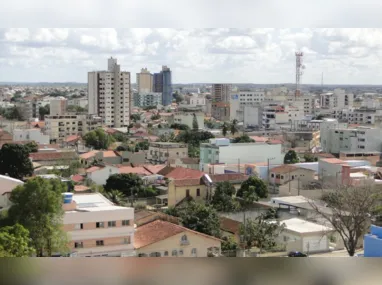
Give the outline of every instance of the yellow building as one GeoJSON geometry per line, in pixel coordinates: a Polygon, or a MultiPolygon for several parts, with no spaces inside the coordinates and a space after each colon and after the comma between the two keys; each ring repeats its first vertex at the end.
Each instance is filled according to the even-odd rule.
{"type": "Polygon", "coordinates": [[[216,254],[219,254],[221,249],[221,240],[212,236],[206,235],[166,221],[157,220],[137,228],[134,237],[135,250],[138,257],[207,257],[211,251],[216,254]]]}
{"type": "Polygon", "coordinates": [[[200,178],[192,179],[182,179],[170,180],[168,187],[168,206],[176,206],[186,198],[191,197],[196,201],[200,202],[205,200],[207,196],[207,188],[200,178]]]}

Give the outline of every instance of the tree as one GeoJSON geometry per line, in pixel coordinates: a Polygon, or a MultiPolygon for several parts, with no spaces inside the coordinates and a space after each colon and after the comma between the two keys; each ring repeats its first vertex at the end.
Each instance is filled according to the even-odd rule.
{"type": "Polygon", "coordinates": [[[250,248],[254,246],[258,247],[261,254],[263,249],[270,249],[276,245],[276,239],[285,227],[277,221],[270,222],[266,217],[264,213],[259,216],[254,220],[250,219],[246,219],[245,225],[240,225],[240,233],[244,238],[245,247],[250,248]]]}
{"type": "Polygon", "coordinates": [[[214,193],[212,197],[211,204],[217,211],[228,212],[233,212],[238,210],[240,206],[238,202],[234,200],[234,195],[236,191],[235,187],[229,182],[225,181],[227,182],[223,182],[217,183],[214,193]]]}
{"type": "Polygon", "coordinates": [[[137,145],[141,150],[148,150],[149,148],[149,143],[146,139],[145,141],[138,142],[137,145]]]}
{"type": "Polygon", "coordinates": [[[116,205],[121,206],[125,206],[126,204],[126,197],[121,191],[117,190],[111,190],[107,192],[106,191],[105,196],[106,198],[116,205]]]}
{"type": "Polygon", "coordinates": [[[165,133],[167,134],[163,134],[159,136],[158,141],[161,142],[174,142],[176,141],[175,134],[173,133],[165,133]]]}
{"type": "Polygon", "coordinates": [[[128,139],[126,135],[122,133],[118,132],[115,133],[111,136],[113,137],[115,141],[125,143],[129,140],[128,139]]]}
{"type": "Polygon", "coordinates": [[[116,150],[117,151],[128,151],[128,146],[124,145],[121,145],[117,147],[116,150]]]}
{"type": "Polygon", "coordinates": [[[90,147],[99,150],[103,149],[106,150],[111,144],[115,142],[115,139],[110,135],[106,133],[103,129],[99,128],[97,129],[89,132],[85,134],[83,138],[87,147],[90,147]]]}
{"type": "Polygon", "coordinates": [[[42,120],[44,120],[45,115],[49,115],[50,113],[50,106],[48,103],[47,105],[40,107],[39,108],[39,118],[42,120]]]}
{"type": "Polygon", "coordinates": [[[143,189],[144,189],[143,185],[143,181],[137,174],[129,173],[127,174],[114,174],[112,175],[108,178],[104,187],[107,192],[111,191],[112,190],[118,190],[124,194],[127,197],[135,196],[137,194],[138,196],[142,196],[143,189]]]}
{"type": "Polygon", "coordinates": [[[130,117],[131,120],[136,123],[138,121],[140,121],[141,117],[139,114],[132,114],[130,117]]]}
{"type": "Polygon", "coordinates": [[[30,153],[33,153],[38,152],[38,146],[36,142],[32,141],[33,142],[29,142],[24,145],[24,146],[28,148],[30,153]]]}
{"type": "Polygon", "coordinates": [[[0,229],[0,257],[27,257],[31,256],[34,252],[34,248],[30,246],[29,231],[19,224],[16,224],[12,226],[7,226],[0,229]]]}
{"type": "Polygon", "coordinates": [[[243,134],[242,136],[234,138],[232,142],[235,143],[248,143],[255,142],[254,140],[250,138],[247,134],[243,134]]]}
{"type": "Polygon", "coordinates": [[[313,162],[318,161],[318,158],[314,156],[311,154],[304,154],[304,158],[305,162],[313,162]]]}
{"type": "Polygon", "coordinates": [[[220,222],[219,217],[215,209],[211,206],[196,203],[192,201],[193,202],[189,202],[185,208],[181,210],[180,215],[180,220],[184,227],[188,228],[192,230],[216,237],[220,237],[220,222]]]}
{"type": "Polygon", "coordinates": [[[284,159],[284,164],[291,164],[298,163],[299,161],[299,159],[296,152],[294,150],[290,150],[285,154],[284,159]]]}
{"type": "Polygon", "coordinates": [[[193,115],[192,128],[192,129],[196,131],[199,130],[199,127],[197,119],[195,112],[193,115]]]}
{"type": "Polygon", "coordinates": [[[223,242],[221,244],[221,250],[224,251],[233,251],[237,250],[238,246],[237,242],[234,240],[233,236],[228,236],[230,237],[224,237],[222,238],[223,242]]]}
{"type": "Polygon", "coordinates": [[[231,123],[230,127],[230,131],[232,135],[233,135],[238,132],[238,120],[234,119],[231,123]]]}
{"type": "Polygon", "coordinates": [[[53,251],[59,251],[63,250],[66,244],[65,234],[62,230],[62,220],[63,216],[62,201],[62,193],[66,191],[67,186],[58,179],[44,179],[40,177],[36,177],[29,180],[24,184],[16,187],[11,193],[10,200],[12,204],[8,212],[9,217],[14,223],[18,223],[25,227],[29,232],[31,240],[31,244],[35,250],[38,257],[45,256],[51,256],[53,251]]]}
{"type": "Polygon", "coordinates": [[[308,201],[311,206],[319,217],[323,218],[331,224],[332,228],[336,230],[343,241],[349,256],[354,256],[358,244],[361,238],[367,233],[370,222],[370,218],[374,215],[380,214],[380,203],[382,196],[382,192],[377,187],[376,189],[369,185],[365,185],[360,187],[342,186],[338,187],[331,193],[323,195],[322,199],[326,202],[326,208],[313,201],[308,201]]]}
{"type": "Polygon", "coordinates": [[[87,112],[87,109],[84,108],[80,106],[72,105],[68,105],[67,107],[67,111],[70,112],[80,113],[87,112]]]}
{"type": "Polygon", "coordinates": [[[229,127],[227,123],[225,121],[222,126],[222,132],[223,136],[226,136],[228,132],[229,127]]]}
{"type": "Polygon", "coordinates": [[[3,114],[6,119],[11,120],[15,120],[22,121],[23,119],[22,113],[18,107],[14,106],[15,107],[7,108],[4,113],[5,114],[3,114]]]}
{"type": "Polygon", "coordinates": [[[4,144],[0,151],[0,174],[4,175],[8,175],[11,177],[18,179],[22,179],[27,176],[31,176],[33,173],[33,166],[31,160],[29,159],[29,155],[30,149],[26,146],[15,144],[4,144]]]}
{"type": "Polygon", "coordinates": [[[185,124],[173,123],[175,124],[171,124],[170,127],[170,128],[180,130],[190,130],[189,126],[185,124]]]}
{"type": "Polygon", "coordinates": [[[152,115],[151,118],[152,121],[159,120],[161,118],[159,114],[159,113],[152,115]]]}
{"type": "Polygon", "coordinates": [[[243,182],[240,188],[237,192],[235,196],[240,197],[244,200],[244,202],[251,204],[255,201],[258,201],[260,197],[261,198],[266,198],[268,195],[268,189],[264,181],[259,178],[254,176],[250,176],[247,180],[243,182]]]}
{"type": "Polygon", "coordinates": [[[180,94],[176,91],[173,95],[174,98],[176,103],[179,103],[183,101],[184,100],[184,96],[180,94]]]}

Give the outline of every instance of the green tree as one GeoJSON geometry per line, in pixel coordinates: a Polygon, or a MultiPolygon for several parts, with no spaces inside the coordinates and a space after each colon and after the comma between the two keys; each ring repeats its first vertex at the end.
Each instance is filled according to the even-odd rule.
{"type": "Polygon", "coordinates": [[[244,200],[244,202],[251,204],[255,201],[258,201],[260,197],[261,198],[266,198],[268,195],[268,189],[264,181],[259,178],[254,176],[250,176],[247,180],[243,182],[240,188],[237,192],[235,196],[240,197],[244,200]]]}
{"type": "Polygon", "coordinates": [[[185,124],[173,123],[175,124],[171,124],[170,127],[170,128],[180,130],[190,130],[189,126],[185,124]]]}
{"type": "Polygon", "coordinates": [[[217,211],[228,212],[233,212],[238,210],[240,206],[238,202],[234,200],[234,196],[236,191],[235,187],[229,182],[225,181],[227,182],[223,182],[217,183],[214,193],[211,200],[211,204],[217,211]]]}
{"type": "Polygon", "coordinates": [[[165,133],[167,134],[163,134],[159,136],[158,141],[161,142],[175,142],[176,140],[175,134],[173,133],[165,133]]]}
{"type": "Polygon", "coordinates": [[[50,113],[50,106],[48,103],[47,105],[40,107],[39,108],[39,116],[40,120],[44,120],[45,115],[49,115],[50,113]]]}
{"type": "Polygon", "coordinates": [[[62,208],[62,193],[66,191],[67,186],[58,179],[44,179],[40,177],[36,177],[28,180],[26,183],[15,188],[11,193],[10,200],[12,204],[8,212],[10,220],[23,226],[29,231],[32,246],[35,250],[38,257],[45,256],[51,256],[53,252],[64,250],[66,243],[65,234],[62,230],[63,209],[62,208]]]}
{"type": "Polygon", "coordinates": [[[137,146],[140,148],[138,149],[144,150],[148,150],[149,148],[149,143],[146,139],[145,141],[139,142],[138,141],[137,146]]]}
{"type": "Polygon", "coordinates": [[[242,134],[244,135],[234,138],[232,142],[235,143],[250,143],[255,142],[254,140],[250,138],[247,134],[242,134]]]}
{"type": "Polygon", "coordinates": [[[140,197],[144,195],[143,193],[144,189],[143,185],[143,181],[137,174],[129,173],[127,174],[114,174],[112,175],[108,178],[104,187],[107,192],[111,191],[112,190],[118,190],[123,193],[126,197],[131,197],[136,195],[140,197]]]}
{"type": "Polygon", "coordinates": [[[184,96],[180,94],[176,91],[173,95],[174,98],[176,103],[179,103],[183,101],[184,100],[184,96]]]}
{"type": "Polygon", "coordinates": [[[220,222],[219,217],[216,210],[211,206],[196,203],[192,201],[188,203],[186,207],[180,212],[180,219],[183,226],[192,230],[216,237],[220,237],[220,222]]]}
{"type": "Polygon", "coordinates": [[[73,105],[69,105],[68,107],[67,105],[67,111],[69,112],[82,113],[87,112],[87,109],[80,106],[73,105]]]}
{"type": "Polygon", "coordinates": [[[233,236],[228,236],[230,237],[224,237],[222,238],[223,242],[221,244],[221,250],[224,251],[233,251],[238,249],[238,245],[233,236]]]}
{"type": "Polygon", "coordinates": [[[199,131],[199,127],[196,115],[194,112],[193,117],[192,126],[193,130],[197,131],[198,129],[199,131]]]}
{"type": "Polygon", "coordinates": [[[285,154],[284,159],[284,164],[294,164],[299,162],[299,159],[296,152],[294,150],[290,150],[285,154]]]}
{"type": "Polygon", "coordinates": [[[261,254],[264,249],[270,249],[276,246],[276,239],[285,227],[277,221],[273,221],[271,222],[266,218],[264,214],[262,214],[253,220],[251,219],[247,219],[245,225],[240,225],[240,233],[244,238],[245,247],[250,248],[254,246],[258,247],[261,254]]]}
{"type": "Polygon", "coordinates": [[[161,118],[159,114],[159,113],[152,115],[151,118],[152,121],[159,120],[161,118]]]}
{"type": "Polygon", "coordinates": [[[164,211],[165,214],[173,216],[178,217],[180,216],[180,212],[179,211],[176,207],[171,206],[166,209],[164,211]]]}
{"type": "Polygon", "coordinates": [[[0,151],[0,174],[4,175],[8,175],[11,177],[18,179],[22,179],[27,176],[31,176],[33,173],[33,166],[31,160],[29,159],[29,155],[30,149],[26,146],[15,144],[4,144],[0,151]]]}
{"type": "Polygon", "coordinates": [[[233,135],[238,132],[238,120],[234,119],[231,123],[230,127],[230,131],[232,135],[233,135]]]}
{"type": "Polygon", "coordinates": [[[133,114],[130,116],[130,120],[131,120],[135,123],[139,121],[140,121],[141,117],[140,114],[133,114]]]}
{"type": "Polygon", "coordinates": [[[318,158],[314,156],[311,154],[304,154],[304,158],[305,162],[313,162],[318,161],[318,158]]]}
{"type": "Polygon", "coordinates": [[[115,142],[115,139],[110,135],[106,133],[103,129],[99,128],[97,129],[89,132],[85,134],[83,138],[87,147],[90,147],[99,150],[103,149],[106,150],[111,144],[115,142]]]}
{"type": "Polygon", "coordinates": [[[5,110],[4,117],[9,120],[15,120],[22,121],[23,119],[22,113],[18,107],[14,106],[15,107],[8,108],[5,110]]]}
{"type": "Polygon", "coordinates": [[[225,122],[224,122],[222,126],[222,133],[224,137],[227,135],[229,128],[228,124],[225,122]]]}
{"type": "Polygon", "coordinates": [[[8,226],[0,228],[0,257],[27,257],[31,256],[34,252],[34,248],[30,246],[29,231],[19,224],[16,224],[12,226],[8,226]]]}
{"type": "Polygon", "coordinates": [[[31,142],[26,143],[24,146],[28,148],[30,153],[38,152],[38,145],[35,141],[31,141],[31,142]]]}
{"type": "Polygon", "coordinates": [[[106,198],[116,205],[121,206],[125,206],[127,201],[126,197],[121,191],[117,190],[111,190],[107,192],[106,191],[105,196],[106,198]]]}
{"type": "Polygon", "coordinates": [[[117,132],[113,134],[112,137],[113,137],[115,141],[125,143],[128,141],[128,137],[125,134],[117,132]]]}

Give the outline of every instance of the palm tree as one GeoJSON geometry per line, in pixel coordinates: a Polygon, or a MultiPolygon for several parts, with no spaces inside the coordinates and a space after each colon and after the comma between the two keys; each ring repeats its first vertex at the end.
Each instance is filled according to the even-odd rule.
{"type": "Polygon", "coordinates": [[[223,136],[226,136],[227,132],[228,134],[229,127],[227,123],[225,121],[222,126],[222,132],[223,136]]]}
{"type": "Polygon", "coordinates": [[[234,119],[231,124],[230,129],[232,135],[233,135],[238,132],[238,128],[237,123],[238,125],[238,120],[234,119]]]}
{"type": "Polygon", "coordinates": [[[124,206],[126,203],[126,198],[124,194],[121,191],[117,190],[110,190],[112,191],[108,191],[105,195],[105,197],[109,200],[114,204],[120,206],[124,206]]]}

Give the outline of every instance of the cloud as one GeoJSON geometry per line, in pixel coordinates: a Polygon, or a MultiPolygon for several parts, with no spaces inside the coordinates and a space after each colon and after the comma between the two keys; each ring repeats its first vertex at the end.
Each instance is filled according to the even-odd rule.
{"type": "Polygon", "coordinates": [[[152,72],[158,72],[163,64],[172,68],[174,83],[201,82],[234,82],[269,83],[294,82],[295,50],[304,51],[304,62],[306,66],[302,79],[302,83],[320,83],[322,71],[325,75],[325,83],[340,84],[379,84],[382,61],[382,29],[277,29],[219,28],[197,29],[147,28],[130,29],[110,28],[81,29],[61,28],[48,29],[42,28],[20,29],[0,29],[0,60],[2,67],[0,74],[2,81],[69,81],[86,82],[88,71],[106,68],[107,58],[111,56],[116,57],[124,70],[130,71],[133,75],[145,66],[152,72]]]}

